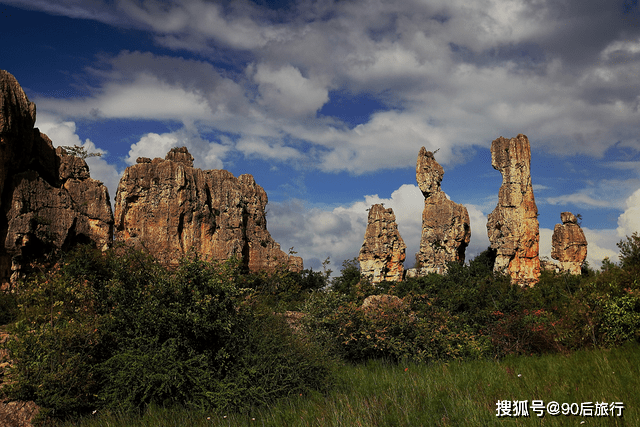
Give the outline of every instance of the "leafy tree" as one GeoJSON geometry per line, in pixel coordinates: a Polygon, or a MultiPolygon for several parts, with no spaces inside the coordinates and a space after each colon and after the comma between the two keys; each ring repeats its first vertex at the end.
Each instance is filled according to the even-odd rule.
{"type": "Polygon", "coordinates": [[[332,289],[337,292],[348,295],[354,294],[356,285],[361,281],[361,276],[359,262],[356,256],[355,258],[344,260],[342,264],[341,275],[333,279],[332,285],[332,289]]]}
{"type": "Polygon", "coordinates": [[[616,244],[620,250],[620,254],[619,256],[621,267],[626,270],[637,274],[640,270],[640,236],[636,231],[630,236],[625,236],[627,237],[616,244]]]}

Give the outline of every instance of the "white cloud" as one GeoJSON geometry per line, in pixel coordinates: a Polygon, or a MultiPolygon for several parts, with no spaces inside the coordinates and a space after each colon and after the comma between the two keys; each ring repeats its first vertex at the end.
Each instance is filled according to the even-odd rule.
{"type": "Polygon", "coordinates": [[[288,32],[286,28],[267,24],[261,24],[258,19],[254,19],[251,15],[261,13],[248,3],[241,2],[231,3],[228,8],[236,9],[226,13],[223,6],[219,4],[196,0],[169,5],[165,2],[150,0],[145,1],[141,6],[136,2],[125,0],[119,2],[118,7],[131,19],[136,20],[147,25],[159,34],[174,34],[174,41],[185,37],[190,38],[197,37],[213,39],[222,44],[237,49],[257,49],[262,47],[271,40],[277,40],[287,36],[288,32]]]}
{"type": "Polygon", "coordinates": [[[281,161],[297,159],[301,159],[303,156],[299,151],[291,147],[285,146],[279,141],[271,143],[261,138],[253,136],[246,136],[239,139],[236,143],[235,148],[246,156],[249,157],[264,159],[275,159],[281,161]]]}
{"type": "Polygon", "coordinates": [[[261,103],[267,108],[285,116],[307,116],[316,112],[329,100],[327,88],[319,82],[303,76],[298,69],[290,65],[275,69],[265,64],[259,64],[254,75],[254,80],[258,83],[258,87],[261,97],[261,103]]]}
{"type": "MultiPolygon", "coordinates": [[[[637,189],[640,182],[637,178],[630,178],[628,179],[611,179],[585,180],[585,187],[573,193],[557,196],[544,198],[540,198],[541,202],[545,202],[552,205],[566,206],[569,205],[576,205],[581,208],[616,208],[622,210],[628,207],[628,202],[627,198],[637,189]]],[[[581,173],[585,176],[591,175],[590,171],[571,171],[581,173]]]]}
{"type": "Polygon", "coordinates": [[[487,230],[486,226],[487,222],[487,216],[480,210],[478,206],[467,204],[465,206],[469,214],[471,231],[471,239],[466,251],[466,259],[469,260],[474,258],[490,246],[490,242],[488,238],[487,230]]]}
{"type": "Polygon", "coordinates": [[[210,118],[212,113],[207,102],[200,94],[163,82],[156,76],[145,74],[140,74],[131,82],[109,82],[102,88],[101,93],[92,98],[80,100],[68,100],[39,98],[37,104],[42,109],[73,117],[98,118],[119,118],[191,121],[201,119],[210,118]]]}
{"type": "Polygon", "coordinates": [[[589,195],[582,192],[577,193],[555,197],[549,197],[545,199],[548,204],[555,205],[565,205],[570,204],[583,205],[597,207],[611,207],[611,201],[604,199],[595,199],[589,195]]]}
{"type": "Polygon", "coordinates": [[[604,258],[608,257],[611,261],[616,262],[618,261],[618,250],[616,245],[620,240],[620,238],[615,230],[594,230],[583,227],[583,230],[588,243],[587,250],[587,260],[592,267],[596,268],[600,267],[604,258]]]}
{"type": "Polygon", "coordinates": [[[539,257],[545,257],[550,260],[552,260],[551,256],[552,242],[552,238],[554,230],[553,229],[543,228],[541,227],[539,230],[539,237],[540,235],[539,244],[539,257]]]}
{"type": "Polygon", "coordinates": [[[619,237],[629,236],[635,232],[640,232],[640,189],[637,189],[626,201],[626,210],[618,217],[618,224],[617,233],[619,237]]]}
{"type": "MultiPolygon", "coordinates": [[[[412,165],[416,147],[441,148],[442,164],[460,163],[460,151],[474,144],[485,145],[499,135],[528,134],[534,145],[561,155],[584,154],[600,157],[615,143],[639,148],[637,112],[640,98],[634,89],[640,58],[636,55],[637,39],[592,30],[592,39],[582,40],[568,32],[589,28],[589,24],[603,19],[602,28],[614,21],[611,10],[595,2],[581,3],[579,19],[551,2],[532,3],[501,0],[412,2],[408,1],[300,2],[279,13],[248,2],[210,3],[200,0],[173,2],[121,0],[116,7],[98,1],[83,7],[84,16],[121,15],[127,23],[149,31],[171,49],[184,49],[218,59],[239,53],[238,59],[229,60],[236,72],[215,67],[207,61],[123,51],[118,57],[103,59],[112,70],[91,72],[104,83],[89,98],[77,100],[38,99],[38,107],[72,117],[140,118],[183,121],[252,139],[279,138],[281,143],[269,139],[270,147],[285,146],[282,140],[304,140],[318,149],[305,151],[311,163],[325,171],[348,171],[356,174],[412,165]],[[329,101],[330,90],[376,98],[388,106],[353,130],[336,124],[341,118],[315,118],[315,113],[329,101]],[[569,56],[582,49],[591,49],[579,66],[569,56]],[[622,52],[626,54],[624,65],[610,59],[622,52]]],[[[584,197],[576,202],[602,206],[596,199],[584,197]]]]}
{"type": "Polygon", "coordinates": [[[130,165],[135,164],[138,157],[158,158],[164,158],[171,148],[186,146],[194,158],[194,166],[203,169],[223,169],[223,159],[228,152],[232,149],[231,142],[225,138],[221,138],[221,142],[213,142],[203,139],[194,129],[190,129],[185,127],[173,132],[160,134],[154,133],[149,133],[145,135],[136,143],[132,145],[125,162],[130,165]]]}
{"type": "Polygon", "coordinates": [[[158,134],[156,133],[149,133],[144,136],[136,143],[132,145],[128,156],[125,160],[127,164],[132,165],[136,164],[136,159],[139,157],[158,158],[164,158],[167,152],[169,152],[171,148],[183,146],[180,141],[179,136],[173,133],[158,134]]]}

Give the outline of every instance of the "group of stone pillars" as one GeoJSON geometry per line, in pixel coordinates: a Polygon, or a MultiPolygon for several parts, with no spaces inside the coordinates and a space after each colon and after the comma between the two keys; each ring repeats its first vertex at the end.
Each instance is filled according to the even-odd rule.
{"type": "MultiPolygon", "coordinates": [[[[370,208],[364,242],[360,251],[359,258],[362,274],[375,283],[383,281],[400,281],[406,276],[416,276],[432,273],[444,273],[448,262],[464,262],[465,250],[469,243],[471,234],[469,215],[465,207],[448,199],[440,187],[444,171],[435,159],[433,153],[422,147],[419,152],[416,169],[416,179],[425,199],[422,221],[421,247],[416,255],[416,266],[412,269],[404,271],[403,263],[406,257],[406,246],[398,230],[393,211],[378,204],[370,208]]],[[[508,139],[501,137],[493,141],[491,146],[492,166],[501,173],[503,178],[496,208],[488,216],[487,231],[491,246],[496,252],[494,270],[509,274],[513,282],[523,286],[533,286],[538,282],[541,266],[539,255],[539,232],[538,213],[532,187],[530,167],[531,153],[529,141],[525,135],[520,134],[514,138],[508,139]]],[[[573,274],[579,274],[587,253],[587,241],[575,215],[564,211],[561,215],[562,224],[556,224],[552,241],[552,258],[559,260],[559,265],[551,262],[551,268],[573,274]]]]}

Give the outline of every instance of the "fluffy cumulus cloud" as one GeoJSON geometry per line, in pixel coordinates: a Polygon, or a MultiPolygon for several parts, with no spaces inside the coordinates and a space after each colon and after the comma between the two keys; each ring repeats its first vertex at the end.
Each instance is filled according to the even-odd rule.
{"type": "Polygon", "coordinates": [[[304,156],[298,150],[292,147],[284,146],[281,141],[277,140],[270,143],[268,139],[255,136],[244,136],[236,142],[235,148],[249,158],[272,159],[282,161],[300,159],[304,156]]]}
{"type": "Polygon", "coordinates": [[[198,133],[186,127],[173,132],[160,134],[154,133],[149,133],[145,135],[136,143],[132,145],[125,162],[130,165],[135,164],[138,157],[146,157],[153,158],[157,157],[164,158],[171,148],[185,146],[194,157],[194,167],[205,169],[223,169],[223,159],[231,148],[231,143],[226,137],[219,142],[208,141],[200,137],[198,133]]]}
{"type": "Polygon", "coordinates": [[[327,88],[318,82],[303,76],[298,68],[288,65],[276,70],[265,64],[259,64],[253,77],[258,86],[261,97],[260,103],[284,116],[307,116],[315,113],[329,100],[327,88]]]}
{"type": "Polygon", "coordinates": [[[637,189],[626,201],[626,209],[620,216],[618,219],[618,227],[617,232],[618,236],[622,237],[630,235],[636,232],[640,233],[640,189],[637,189]]]}

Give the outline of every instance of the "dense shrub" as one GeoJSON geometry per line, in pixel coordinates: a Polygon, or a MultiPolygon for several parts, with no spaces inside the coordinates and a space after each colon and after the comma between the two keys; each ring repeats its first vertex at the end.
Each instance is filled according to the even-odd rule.
{"type": "Polygon", "coordinates": [[[281,265],[273,270],[247,274],[242,276],[239,280],[239,286],[254,290],[261,300],[266,304],[270,306],[276,311],[283,312],[289,310],[299,310],[301,306],[311,293],[326,286],[328,282],[327,275],[321,272],[317,272],[310,269],[303,270],[302,272],[291,272],[286,265],[281,265]]]}
{"type": "Polygon", "coordinates": [[[605,260],[601,271],[597,272],[585,267],[582,276],[543,271],[538,284],[530,289],[511,284],[509,276],[492,272],[496,253],[489,249],[465,265],[456,263],[449,264],[445,275],[432,274],[395,283],[385,282],[373,285],[360,278],[354,261],[345,262],[342,272],[329,291],[318,293],[305,304],[307,330],[346,360],[357,361],[374,358],[426,360],[484,356],[501,357],[514,354],[540,354],[554,352],[566,352],[587,347],[619,345],[624,342],[640,339],[640,292],[637,275],[640,270],[640,237],[636,234],[618,243],[621,250],[621,265],[605,260]],[[373,313],[363,310],[360,305],[366,296],[382,293],[391,294],[404,299],[406,305],[373,313]]]}
{"type": "Polygon", "coordinates": [[[305,306],[304,331],[315,340],[332,349],[335,354],[350,362],[359,362],[377,358],[395,361],[411,361],[420,362],[480,357],[488,352],[488,342],[477,336],[461,322],[459,318],[440,308],[433,306],[426,296],[407,298],[400,303],[392,303],[373,308],[365,307],[334,291],[329,291],[316,294],[305,306]],[[428,310],[414,311],[418,306],[429,307],[428,310]]]}
{"type": "Polygon", "coordinates": [[[66,259],[58,270],[31,279],[19,288],[20,318],[6,347],[15,363],[9,374],[12,382],[6,390],[12,398],[34,401],[46,409],[44,413],[52,417],[65,418],[99,408],[117,409],[127,411],[137,410],[151,404],[170,406],[176,404],[199,408],[240,409],[269,402],[287,394],[326,389],[331,383],[332,370],[323,352],[312,343],[294,336],[284,320],[261,306],[251,295],[239,288],[240,265],[236,260],[220,263],[207,262],[194,256],[184,260],[176,270],[169,272],[143,253],[120,247],[103,254],[84,247],[66,259]]]}

